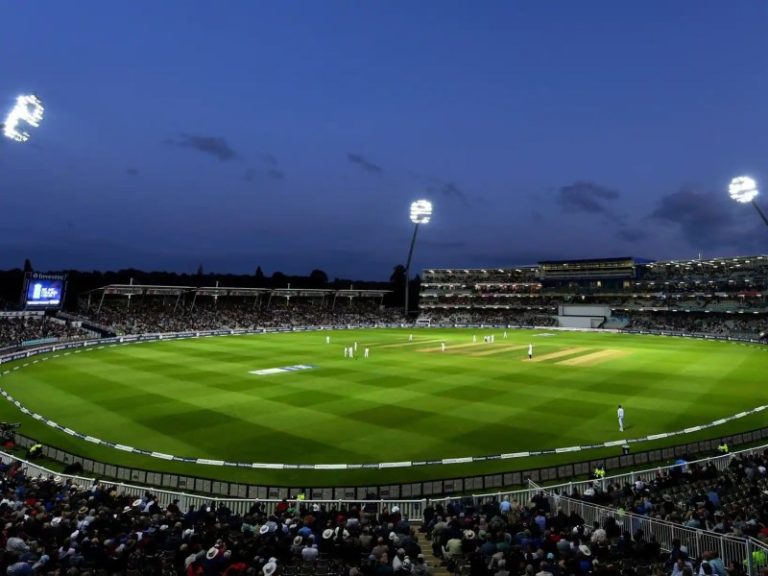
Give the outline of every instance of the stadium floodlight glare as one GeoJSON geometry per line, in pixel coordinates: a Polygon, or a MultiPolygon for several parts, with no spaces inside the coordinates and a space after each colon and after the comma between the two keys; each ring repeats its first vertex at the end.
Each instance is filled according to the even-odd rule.
{"type": "Polygon", "coordinates": [[[756,182],[753,178],[746,176],[741,176],[739,177],[733,178],[729,186],[729,194],[732,199],[740,203],[747,203],[753,201],[758,194],[759,193],[756,182]]]}
{"type": "Polygon", "coordinates": [[[407,320],[409,309],[409,287],[410,267],[414,250],[418,230],[420,225],[429,223],[431,219],[433,209],[431,201],[423,199],[411,202],[410,209],[410,221],[415,224],[405,271],[405,288],[404,311],[407,320]]]}
{"type": "Polygon", "coordinates": [[[4,136],[18,142],[25,142],[30,138],[30,134],[19,125],[24,123],[32,127],[38,127],[43,118],[44,108],[40,99],[35,95],[21,95],[17,97],[15,105],[6,118],[3,127],[4,136]]]}
{"type": "Polygon", "coordinates": [[[764,223],[768,226],[768,219],[756,202],[755,199],[759,193],[758,187],[756,182],[753,178],[746,176],[740,176],[732,179],[729,188],[729,194],[732,199],[740,203],[751,203],[760,216],[764,223]]]}
{"type": "Polygon", "coordinates": [[[423,199],[412,202],[410,208],[410,220],[415,224],[426,224],[430,221],[432,213],[432,203],[428,200],[423,199]]]}

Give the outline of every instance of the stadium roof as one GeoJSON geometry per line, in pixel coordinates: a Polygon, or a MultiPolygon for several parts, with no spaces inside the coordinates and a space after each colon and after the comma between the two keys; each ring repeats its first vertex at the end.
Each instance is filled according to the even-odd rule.
{"type": "Polygon", "coordinates": [[[629,256],[622,256],[624,257],[602,258],[576,259],[552,260],[540,261],[538,265],[548,265],[577,264],[604,263],[615,262],[630,261],[635,262],[634,258],[629,256]]]}
{"type": "Polygon", "coordinates": [[[190,286],[168,286],[137,284],[111,284],[88,291],[86,295],[97,293],[131,296],[136,295],[168,295],[177,296],[187,293],[193,293],[199,296],[257,296],[263,294],[269,294],[273,296],[296,297],[313,297],[332,295],[339,297],[360,297],[383,296],[392,290],[324,289],[300,288],[273,288],[231,287],[207,286],[198,287],[190,286]]]}

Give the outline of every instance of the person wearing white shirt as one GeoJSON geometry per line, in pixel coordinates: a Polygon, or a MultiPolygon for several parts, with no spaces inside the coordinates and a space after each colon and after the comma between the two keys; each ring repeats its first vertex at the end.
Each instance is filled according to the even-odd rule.
{"type": "Polygon", "coordinates": [[[617,414],[619,427],[619,431],[623,432],[624,420],[624,410],[621,404],[618,405],[617,414]]]}
{"type": "Polygon", "coordinates": [[[529,343],[528,350],[528,354],[529,360],[532,359],[533,353],[533,348],[532,343],[529,343]]]}

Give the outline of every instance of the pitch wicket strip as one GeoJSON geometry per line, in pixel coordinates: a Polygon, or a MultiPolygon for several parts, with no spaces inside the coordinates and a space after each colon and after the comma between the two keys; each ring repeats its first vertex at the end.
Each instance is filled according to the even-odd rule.
{"type": "Polygon", "coordinates": [[[478,352],[473,352],[469,354],[472,356],[485,356],[503,353],[513,351],[527,349],[527,345],[509,345],[505,346],[498,346],[491,349],[478,352]]]}
{"type": "Polygon", "coordinates": [[[553,359],[576,354],[583,352],[589,349],[584,347],[572,347],[574,348],[569,348],[555,352],[538,356],[534,356],[531,361],[535,362],[539,362],[553,359]]]}
{"type": "Polygon", "coordinates": [[[556,363],[559,364],[573,366],[590,366],[627,355],[629,351],[608,349],[577,357],[564,360],[556,363]]]}

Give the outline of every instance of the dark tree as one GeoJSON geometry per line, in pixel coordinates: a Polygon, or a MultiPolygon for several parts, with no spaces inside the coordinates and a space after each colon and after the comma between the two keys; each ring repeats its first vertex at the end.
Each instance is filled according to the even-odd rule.
{"type": "Polygon", "coordinates": [[[23,269],[24,273],[33,272],[33,268],[30,259],[26,258],[28,259],[25,259],[23,269]]]}
{"type": "Polygon", "coordinates": [[[327,274],[323,271],[318,269],[313,269],[309,276],[309,282],[312,287],[325,287],[328,283],[328,278],[327,274]]]}
{"type": "Polygon", "coordinates": [[[285,288],[287,285],[287,277],[284,273],[276,271],[272,274],[271,279],[271,284],[273,288],[285,288]]]}
{"type": "Polygon", "coordinates": [[[255,279],[258,281],[262,281],[266,278],[260,266],[257,266],[257,268],[255,274],[255,279]]]}
{"type": "Polygon", "coordinates": [[[404,302],[404,295],[406,275],[405,265],[398,265],[394,267],[391,277],[390,275],[390,283],[392,292],[389,304],[392,305],[396,305],[401,306],[404,302]]]}

